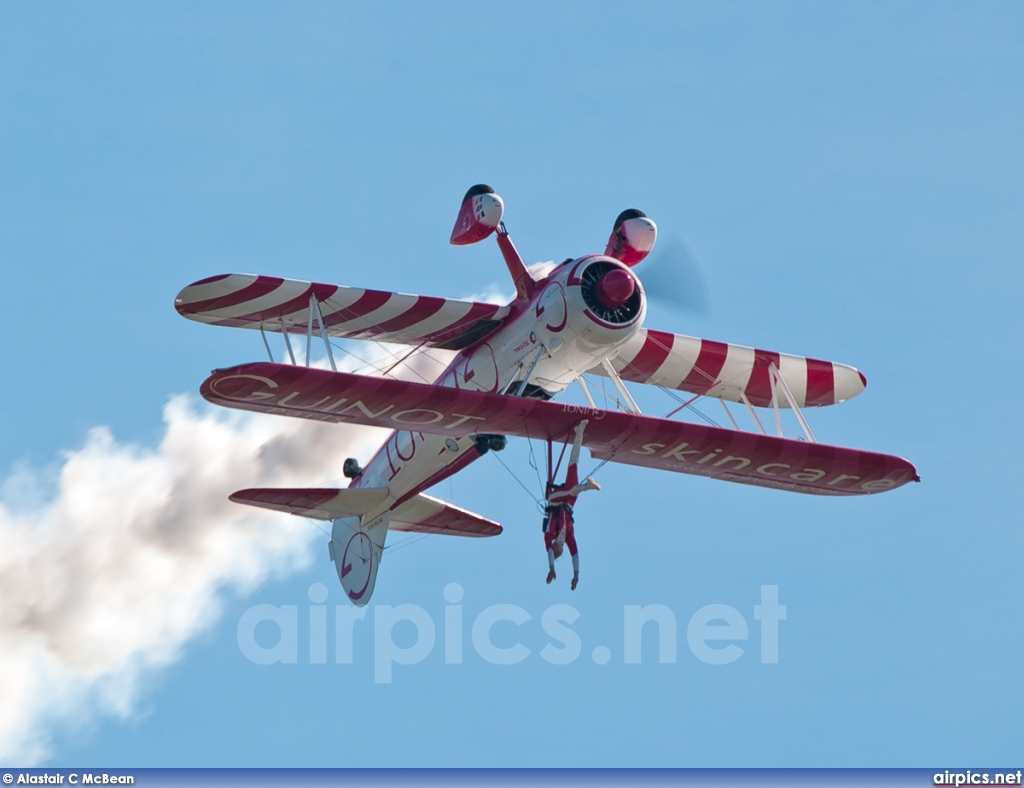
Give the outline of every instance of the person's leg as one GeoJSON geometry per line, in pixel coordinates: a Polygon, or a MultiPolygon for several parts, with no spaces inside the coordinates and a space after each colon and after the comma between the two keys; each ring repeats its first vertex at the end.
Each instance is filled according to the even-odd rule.
{"type": "MultiPolygon", "coordinates": [[[[544,534],[546,551],[549,565],[549,572],[547,576],[546,583],[550,584],[555,578],[554,558],[553,545],[555,529],[555,523],[551,522],[544,534]]],[[[551,515],[552,519],[556,515],[551,515]]]]}
{"type": "Polygon", "coordinates": [[[575,505],[576,498],[583,492],[593,490],[601,490],[600,486],[592,477],[588,477],[582,484],[577,484],[566,492],[567,497],[567,502],[571,505],[575,505]]]}
{"type": "Polygon", "coordinates": [[[574,533],[574,527],[570,522],[568,529],[566,540],[566,545],[570,552],[574,573],[571,585],[571,591],[577,587],[579,575],[579,568],[578,549],[574,533]]]}
{"type": "Polygon", "coordinates": [[[579,483],[578,470],[578,461],[582,443],[585,428],[589,420],[584,420],[575,426],[575,434],[573,446],[570,455],[566,480],[565,484],[571,487],[575,487],[579,483]]]}

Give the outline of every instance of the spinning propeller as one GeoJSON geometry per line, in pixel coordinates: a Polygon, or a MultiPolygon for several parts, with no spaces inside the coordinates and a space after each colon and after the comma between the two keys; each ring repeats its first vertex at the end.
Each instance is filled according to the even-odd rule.
{"type": "Polygon", "coordinates": [[[681,235],[674,233],[663,238],[644,265],[642,278],[647,296],[663,306],[688,312],[700,317],[711,317],[711,303],[707,282],[697,256],[681,235]]]}
{"type": "MultiPolygon", "coordinates": [[[[674,234],[663,240],[655,252],[651,254],[657,235],[656,224],[638,209],[628,209],[618,216],[604,254],[633,267],[652,254],[644,268],[642,280],[648,297],[669,307],[686,310],[702,316],[710,315],[710,305],[705,278],[695,255],[680,235],[674,234]]],[[[607,284],[600,288],[623,302],[631,295],[633,284],[629,282],[630,293],[626,293],[626,285],[618,279],[630,279],[620,268],[606,276],[607,284]],[[615,274],[619,275],[615,281],[610,281],[615,274]]]]}

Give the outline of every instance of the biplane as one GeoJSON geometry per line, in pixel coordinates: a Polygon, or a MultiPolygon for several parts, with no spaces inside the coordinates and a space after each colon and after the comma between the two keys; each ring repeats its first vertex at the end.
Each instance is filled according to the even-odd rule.
{"type": "Polygon", "coordinates": [[[185,287],[174,302],[182,316],[203,323],[260,331],[270,360],[215,370],[201,385],[201,396],[218,405],[269,414],[390,428],[392,433],[364,467],[355,457],[344,462],[348,488],[244,489],[229,496],[235,502],[332,522],[329,553],[348,598],[360,607],[370,600],[389,530],[481,537],[500,535],[502,525],[427,494],[427,490],[491,451],[504,449],[508,436],[547,441],[549,482],[553,476],[551,445],[566,442],[579,422],[586,420],[583,444],[597,459],[800,493],[841,496],[882,493],[920,479],[913,465],[901,457],[818,443],[807,423],[803,410],[841,403],[863,392],[867,378],[852,366],[644,328],[648,299],[634,268],[653,250],[657,225],[638,209],[619,214],[603,254],[526,266],[503,223],[504,202],[490,187],[478,184],[465,193],[450,240],[453,245],[477,244],[493,235],[515,286],[516,296],[506,305],[397,293],[251,274],[216,275],[185,287]],[[394,343],[412,348],[454,350],[453,360],[434,383],[337,371],[331,338],[394,343]],[[689,397],[676,412],[700,397],[720,400],[730,428],[642,414],[625,383],[654,385],[689,397]],[[598,407],[583,375],[607,379],[618,393],[616,407],[598,407]],[[783,436],[780,409],[791,410],[805,434],[799,437],[783,436]],[[274,363],[267,333],[282,333],[289,363],[274,363]],[[587,405],[558,403],[553,398],[576,382],[587,405]],[[322,339],[330,369],[310,365],[311,344],[322,339]],[[747,410],[756,428],[741,430],[726,402],[747,410]],[[291,337],[306,336],[305,365],[297,364],[291,337]],[[773,413],[776,430],[769,434],[756,409],[773,413]]]}

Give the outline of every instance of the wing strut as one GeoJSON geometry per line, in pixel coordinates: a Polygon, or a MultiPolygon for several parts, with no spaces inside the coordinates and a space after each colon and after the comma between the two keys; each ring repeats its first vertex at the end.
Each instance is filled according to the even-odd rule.
{"type": "Polygon", "coordinates": [[[591,408],[597,409],[595,402],[586,384],[582,374],[577,379],[578,382],[588,403],[591,408]]]}
{"type": "MultiPolygon", "coordinates": [[[[311,315],[314,310],[316,315],[321,335],[332,370],[337,371],[337,369],[328,337],[323,317],[320,306],[314,294],[310,295],[310,307],[311,315]]],[[[308,356],[307,358],[307,367],[308,365],[308,356]]]]}
{"type": "Polygon", "coordinates": [[[777,436],[783,438],[783,432],[779,407],[778,396],[778,387],[774,384],[774,380],[771,374],[771,368],[769,368],[769,375],[771,383],[771,405],[773,410],[777,436]]]}
{"type": "Polygon", "coordinates": [[[515,392],[514,396],[520,396],[526,388],[542,355],[546,352],[545,345],[541,344],[524,378],[520,383],[515,392]]]}
{"type": "Polygon", "coordinates": [[[263,342],[265,346],[268,356],[270,362],[274,362],[273,355],[269,345],[262,322],[260,326],[260,331],[263,342]]]}
{"type": "MultiPolygon", "coordinates": [[[[313,311],[311,307],[308,311],[307,331],[306,340],[306,347],[305,366],[309,368],[311,360],[311,347],[313,323],[313,311]]],[[[313,296],[311,296],[311,304],[313,300],[313,296]]]]}
{"type": "Polygon", "coordinates": [[[727,406],[725,400],[719,400],[720,403],[734,429],[738,431],[739,427],[727,406]]]}
{"type": "Polygon", "coordinates": [[[773,385],[773,392],[776,385],[781,388],[790,406],[797,418],[810,442],[817,442],[796,401],[796,400],[774,362],[769,365],[769,372],[773,385]]]}
{"type": "Polygon", "coordinates": [[[762,435],[768,435],[764,428],[745,393],[741,391],[739,394],[740,400],[744,403],[762,435]]]}
{"type": "Polygon", "coordinates": [[[636,415],[641,415],[641,411],[625,387],[619,375],[614,369],[608,360],[604,359],[601,363],[606,372],[613,382],[615,386],[626,402],[629,410],[636,415]]]}
{"type": "Polygon", "coordinates": [[[290,341],[289,334],[285,327],[283,318],[281,318],[281,329],[289,357],[292,365],[296,365],[296,358],[290,341]]]}

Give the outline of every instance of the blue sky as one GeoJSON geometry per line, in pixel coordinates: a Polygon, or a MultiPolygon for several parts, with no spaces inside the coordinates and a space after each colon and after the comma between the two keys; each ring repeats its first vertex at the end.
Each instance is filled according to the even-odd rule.
{"type": "MultiPolygon", "coordinates": [[[[820,3],[413,4],[6,4],[0,10],[0,314],[4,314],[0,510],[7,717],[5,761],[118,766],[939,766],[1005,763],[1020,755],[1024,600],[1019,471],[1024,224],[1024,12],[1018,4],[820,3]],[[850,403],[808,415],[819,440],[904,455],[916,463],[924,483],[866,499],[826,500],[611,465],[577,508],[581,587],[570,594],[565,567],[550,588],[534,503],[497,461],[486,457],[435,493],[505,524],[505,534],[486,543],[431,537],[392,550],[381,567],[374,604],[420,606],[437,627],[437,644],[420,663],[395,666],[392,684],[375,683],[375,612],[356,624],[352,664],[311,664],[308,644],[311,585],[325,583],[330,640],[342,595],[321,534],[303,519],[219,520],[220,490],[173,485],[176,463],[222,455],[243,486],[250,471],[269,483],[335,480],[357,436],[316,424],[318,432],[215,414],[195,393],[210,369],[263,358],[259,337],[182,321],[171,305],[182,285],[234,270],[453,297],[512,287],[493,244],[457,250],[446,243],[463,192],[487,181],[506,201],[505,223],[528,262],[601,251],[618,211],[637,206],[693,248],[707,279],[714,310],[704,317],[651,308],[648,326],[852,363],[868,375],[868,391],[850,403]],[[254,665],[239,649],[238,624],[254,605],[296,606],[297,663],[254,665]],[[687,647],[687,622],[707,604],[734,607],[749,627],[742,657],[727,665],[706,665],[687,647]],[[642,664],[623,664],[625,606],[665,605],[679,625],[675,663],[659,664],[654,630],[645,630],[642,664]],[[494,627],[494,643],[531,650],[518,665],[493,665],[471,647],[471,622],[492,605],[518,605],[531,619],[494,627]],[[582,654],[565,666],[545,661],[544,611],[558,604],[574,606],[582,654]],[[767,584],[786,607],[776,664],[762,664],[754,608],[767,584]],[[464,663],[444,663],[445,585],[463,588],[464,663]],[[156,515],[184,499],[198,507],[178,532],[156,515]],[[285,451],[252,465],[265,436],[285,451]]],[[[530,484],[529,446],[518,443],[501,457],[530,484]]],[[[642,392],[641,405],[654,414],[675,407],[657,392],[642,392]]],[[[401,623],[393,639],[408,648],[418,631],[401,623]]]]}

